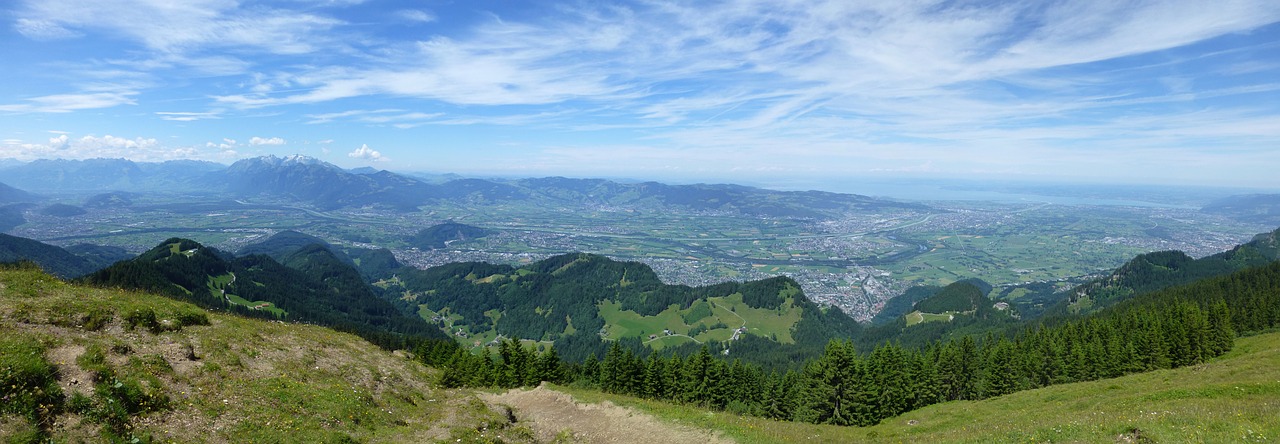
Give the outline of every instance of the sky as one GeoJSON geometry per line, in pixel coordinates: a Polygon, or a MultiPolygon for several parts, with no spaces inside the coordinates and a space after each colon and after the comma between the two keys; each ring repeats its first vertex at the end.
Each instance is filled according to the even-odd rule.
{"type": "Polygon", "coordinates": [[[696,182],[836,181],[864,177],[946,178],[1209,185],[1280,189],[1280,4],[1273,0],[888,1],[615,1],[415,0],[9,0],[0,5],[0,159],[109,157],[145,161],[196,159],[227,163],[253,156],[303,154],[346,167],[499,176],[621,177],[696,182]]]}

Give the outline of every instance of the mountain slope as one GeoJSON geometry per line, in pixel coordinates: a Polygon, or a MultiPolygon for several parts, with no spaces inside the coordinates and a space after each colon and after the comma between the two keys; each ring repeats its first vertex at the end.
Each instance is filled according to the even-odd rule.
{"type": "Polygon", "coordinates": [[[1261,266],[1280,259],[1280,229],[1257,235],[1251,241],[1224,252],[1199,259],[1195,259],[1179,251],[1166,251],[1143,254],[1136,257],[1106,276],[1080,286],[1074,290],[1067,301],[1046,313],[1060,315],[1065,310],[1076,312],[1090,312],[1109,306],[1134,296],[1211,277],[1226,275],[1245,268],[1261,266]]]}
{"type": "Polygon", "coordinates": [[[401,302],[423,309],[424,317],[431,317],[467,345],[481,337],[486,341],[498,335],[536,341],[552,341],[566,361],[580,361],[585,355],[603,352],[603,339],[625,341],[639,348],[642,341],[656,348],[717,342],[747,356],[769,354],[785,343],[817,354],[829,338],[853,336],[861,326],[837,309],[823,310],[806,298],[792,279],[782,277],[744,283],[732,282],[698,288],[663,284],[646,264],[622,262],[591,254],[565,254],[520,267],[482,263],[454,263],[423,270],[403,269],[395,280],[381,282],[387,293],[407,295],[401,302]]]}
{"type": "Polygon", "coordinates": [[[91,273],[99,268],[99,263],[81,257],[59,247],[42,243],[31,239],[23,238],[0,233],[0,263],[23,261],[31,261],[50,273],[63,278],[72,278],[91,273]]]}
{"type": "Polygon", "coordinates": [[[210,162],[192,161],[171,161],[160,163],[137,163],[124,159],[105,159],[100,158],[82,160],[44,159],[3,169],[1,173],[8,183],[28,190],[67,191],[93,191],[124,190],[128,191],[155,190],[170,191],[199,189],[191,179],[211,171],[222,169],[223,165],[210,162]]]}
{"type": "Polygon", "coordinates": [[[447,222],[422,229],[417,233],[407,239],[409,246],[423,250],[428,250],[444,248],[448,242],[456,240],[465,240],[485,237],[492,233],[488,230],[460,223],[447,222]]]}
{"type": "Polygon", "coordinates": [[[315,323],[355,333],[385,348],[406,348],[424,340],[444,338],[443,334],[419,318],[404,315],[387,301],[372,294],[359,279],[359,273],[343,263],[322,247],[308,251],[306,256],[316,261],[315,275],[285,266],[265,255],[254,255],[236,258],[186,239],[169,239],[151,250],[129,261],[123,261],[87,276],[86,281],[95,285],[147,290],[192,302],[207,308],[224,309],[251,316],[279,318],[290,321],[315,323]],[[352,274],[360,286],[350,283],[352,274]]]}
{"type": "Polygon", "coordinates": [[[812,191],[776,191],[737,185],[719,184],[670,185],[653,182],[627,184],[598,179],[571,179],[560,177],[521,179],[514,184],[529,189],[532,194],[566,202],[638,206],[676,206],[688,209],[706,211],[724,211],[766,217],[818,217],[838,215],[846,212],[877,209],[886,207],[924,209],[924,206],[882,200],[860,195],[812,191]]]}
{"type": "MultiPolygon", "coordinates": [[[[634,408],[662,419],[704,427],[744,443],[843,442],[889,443],[910,442],[953,443],[1030,442],[1267,442],[1280,434],[1280,381],[1280,332],[1239,338],[1230,353],[1198,366],[1150,372],[1097,381],[1064,384],[1020,392],[980,401],[955,401],[937,404],[898,416],[871,427],[859,428],[777,421],[725,412],[711,412],[693,407],[569,387],[553,387],[572,396],[577,403],[591,406],[608,401],[614,405],[634,408]]],[[[516,412],[522,418],[532,413],[516,412]]]]}
{"type": "Polygon", "coordinates": [[[131,259],[135,256],[129,253],[121,247],[107,246],[102,246],[91,244],[77,244],[63,248],[67,251],[89,261],[95,271],[99,269],[104,268],[119,261],[131,259]]]}
{"type": "Polygon", "coordinates": [[[33,194],[27,192],[2,183],[0,183],[0,204],[7,203],[30,202],[34,201],[38,198],[33,194]]]}
{"type": "Polygon", "coordinates": [[[29,442],[129,442],[133,437],[160,442],[423,442],[493,439],[530,443],[528,432],[510,424],[503,414],[493,411],[469,393],[438,388],[433,382],[437,373],[400,353],[385,352],[354,336],[316,326],[279,323],[206,312],[190,304],[157,295],[67,284],[32,269],[0,269],[0,368],[19,370],[0,373],[0,396],[7,401],[0,409],[0,440],[29,442]],[[38,392],[45,407],[13,401],[38,392]],[[150,314],[156,332],[148,331],[146,323],[129,327],[144,313],[150,314]]]}
{"type": "Polygon", "coordinates": [[[327,249],[331,249],[332,245],[320,238],[296,231],[290,230],[285,230],[276,233],[262,241],[247,245],[235,252],[236,256],[244,256],[256,254],[264,254],[280,262],[285,257],[305,247],[312,245],[320,245],[327,249]]]}
{"type": "Polygon", "coordinates": [[[1230,217],[1240,220],[1271,225],[1280,225],[1280,194],[1252,194],[1231,196],[1211,202],[1203,207],[1201,211],[1230,217]]]}
{"type": "Polygon", "coordinates": [[[240,160],[224,170],[208,174],[203,180],[212,186],[225,187],[228,191],[247,196],[258,196],[285,197],[308,203],[322,209],[334,209],[349,206],[384,206],[411,212],[424,202],[426,197],[435,193],[431,186],[416,180],[384,171],[370,174],[356,174],[320,160],[304,156],[293,156],[283,157],[267,156],[240,160]]]}

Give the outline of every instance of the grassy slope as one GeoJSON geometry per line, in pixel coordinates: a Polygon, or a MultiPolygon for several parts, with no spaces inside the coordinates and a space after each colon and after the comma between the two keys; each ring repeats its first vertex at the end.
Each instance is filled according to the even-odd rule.
{"type": "Polygon", "coordinates": [[[889,419],[876,427],[852,428],[771,421],[637,399],[564,388],[581,401],[593,402],[605,399],[685,424],[722,431],[741,442],[763,443],[818,442],[960,442],[964,443],[1019,442],[1270,442],[1280,439],[1280,332],[1238,339],[1233,352],[1205,364],[1174,370],[1165,370],[1107,380],[1062,385],[975,402],[952,402],[936,405],[889,419]]]}
{"type": "Polygon", "coordinates": [[[792,299],[788,299],[777,309],[759,309],[748,306],[739,292],[725,297],[706,298],[711,305],[711,314],[686,324],[684,317],[694,309],[680,309],[674,305],[655,316],[643,316],[633,311],[621,309],[621,303],[606,301],[599,304],[600,314],[605,321],[609,338],[639,337],[656,350],[689,341],[686,336],[665,336],[662,330],[667,329],[678,335],[685,335],[698,325],[709,326],[723,324],[727,327],[706,330],[695,338],[700,341],[726,341],[732,337],[734,330],[746,324],[750,333],[767,338],[776,337],[779,342],[786,344],[795,343],[790,331],[800,319],[802,310],[794,306],[792,299]],[[650,340],[646,337],[651,334],[659,336],[657,340],[650,340]]]}
{"type": "MultiPolygon", "coordinates": [[[[433,371],[401,355],[385,352],[355,336],[313,326],[280,323],[209,313],[210,326],[195,325],[156,334],[141,329],[127,330],[121,323],[127,313],[151,308],[162,322],[200,308],[159,296],[124,291],[92,289],[67,284],[32,270],[0,270],[0,336],[43,343],[45,359],[57,368],[58,383],[69,398],[74,391],[94,396],[92,377],[80,365],[87,348],[105,350],[108,364],[122,376],[159,382],[159,392],[168,397],[171,408],[133,418],[133,433],[163,442],[342,442],[422,442],[440,439],[477,438],[480,424],[502,425],[505,421],[468,392],[443,390],[433,386],[433,371]],[[87,327],[95,310],[99,319],[107,312],[111,320],[99,328],[87,327]]],[[[53,429],[55,442],[101,442],[101,428],[85,415],[62,413],[53,429]]],[[[5,433],[24,430],[22,417],[0,415],[0,441],[7,441],[5,433]]],[[[519,441],[526,432],[509,428],[500,432],[519,441]]]]}

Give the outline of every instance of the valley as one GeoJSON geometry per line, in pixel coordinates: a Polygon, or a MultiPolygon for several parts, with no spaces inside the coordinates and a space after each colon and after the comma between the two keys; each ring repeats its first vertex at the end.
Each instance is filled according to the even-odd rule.
{"type": "MultiPolygon", "coordinates": [[[[20,301],[13,315],[23,325],[51,324],[97,331],[105,327],[162,334],[210,324],[206,310],[277,322],[311,324],[353,334],[386,351],[412,351],[414,359],[437,371],[431,382],[445,389],[506,389],[548,382],[750,416],[816,424],[867,427],[941,403],[980,400],[1059,385],[1198,365],[1230,351],[1236,334],[1267,331],[1276,325],[1275,282],[1280,234],[1250,221],[1176,205],[1107,206],[1044,202],[898,201],[832,193],[775,191],[728,185],[672,185],[564,179],[457,180],[435,185],[384,172],[355,174],[310,158],[249,159],[201,179],[204,184],[246,171],[268,170],[219,192],[19,195],[18,224],[5,235],[2,255],[36,263],[10,265],[16,280],[2,288],[11,296],[41,298],[42,276],[35,267],[50,263],[66,277],[82,276],[64,288],[151,292],[175,300],[180,309],[89,309],[79,305],[42,314],[20,301]],[[233,191],[261,179],[271,181],[272,192],[233,191]],[[322,180],[280,181],[295,175],[329,177],[342,187],[322,180]]],[[[59,397],[73,412],[103,423],[102,435],[131,433],[130,426],[96,416],[94,405],[125,396],[142,404],[117,419],[129,422],[168,409],[158,374],[131,371],[122,395],[96,387],[93,399],[59,397]]],[[[79,352],[78,366],[91,372],[115,372],[96,349],[49,352],[52,356],[79,352]]],[[[508,409],[500,430],[519,422],[508,409]]],[[[192,345],[177,362],[198,360],[192,345]]],[[[34,416],[40,434],[56,429],[34,416]]],[[[510,431],[528,439],[534,432],[517,427],[510,431]]],[[[29,340],[4,347],[36,348],[29,340]]]]}
{"type": "MultiPolygon", "coordinates": [[[[346,247],[389,248],[401,262],[421,268],[461,261],[524,264],[564,252],[581,251],[647,263],[668,283],[706,285],[729,280],[755,280],[784,274],[797,280],[810,298],[822,304],[838,306],[857,319],[869,320],[887,299],[914,285],[943,285],[965,278],[980,277],[999,287],[1045,282],[1067,288],[1143,252],[1175,249],[1202,256],[1230,247],[1269,227],[1180,207],[1090,206],[1041,203],[935,202],[905,208],[893,206],[821,217],[753,216],[722,210],[697,210],[671,205],[607,205],[583,203],[549,206],[538,200],[443,202],[407,212],[375,207],[319,209],[297,201],[263,197],[228,200],[209,195],[152,193],[135,195],[131,205],[87,208],[83,215],[50,217],[33,210],[24,213],[27,222],[9,233],[63,246],[88,243],[121,247],[136,254],[169,237],[188,238],[230,252],[284,230],[298,230],[346,247]],[[451,221],[492,230],[492,236],[448,242],[447,248],[424,250],[410,247],[405,239],[425,227],[451,221]]],[[[79,195],[62,195],[53,201],[76,205],[86,198],[79,195]]]]}

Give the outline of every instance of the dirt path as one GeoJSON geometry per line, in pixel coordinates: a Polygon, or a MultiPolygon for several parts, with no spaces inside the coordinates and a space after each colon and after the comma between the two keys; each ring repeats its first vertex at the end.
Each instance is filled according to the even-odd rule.
{"type": "Polygon", "coordinates": [[[663,422],[649,415],[615,405],[607,401],[597,404],[585,404],[576,402],[570,395],[541,387],[531,389],[514,389],[502,394],[480,396],[489,404],[511,406],[518,422],[526,425],[537,433],[540,440],[549,441],[571,432],[574,442],[597,443],[733,443],[730,439],[702,430],[663,422]]]}

